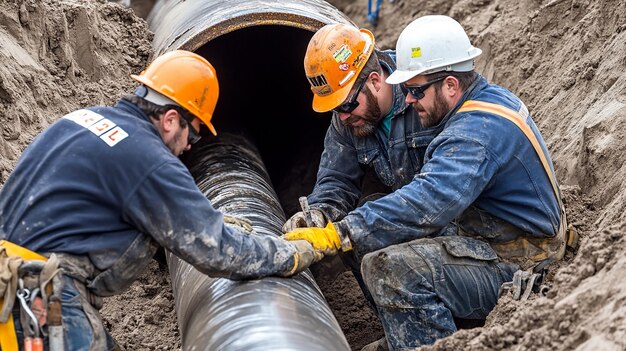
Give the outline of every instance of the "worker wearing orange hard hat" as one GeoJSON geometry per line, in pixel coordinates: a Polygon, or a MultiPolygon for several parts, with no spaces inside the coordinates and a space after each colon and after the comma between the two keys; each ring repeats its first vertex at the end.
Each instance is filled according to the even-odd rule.
{"type": "Polygon", "coordinates": [[[48,345],[50,350],[114,350],[115,344],[104,328],[98,310],[102,304],[102,297],[118,294],[130,286],[147,266],[159,245],[207,275],[238,280],[274,275],[289,276],[299,273],[321,257],[306,241],[288,242],[278,237],[246,234],[244,220],[231,218],[214,209],[178,156],[200,140],[202,124],[214,135],[213,116],[219,93],[216,71],[206,59],[192,52],[177,50],[160,55],[141,74],[131,76],[141,84],[132,95],[123,98],[113,107],[98,106],[78,110],[65,115],[41,133],[24,152],[0,193],[0,298],[0,348],[4,351],[39,348],[42,343],[48,345]],[[50,307],[47,317],[38,314],[35,304],[39,300],[50,307]]]}

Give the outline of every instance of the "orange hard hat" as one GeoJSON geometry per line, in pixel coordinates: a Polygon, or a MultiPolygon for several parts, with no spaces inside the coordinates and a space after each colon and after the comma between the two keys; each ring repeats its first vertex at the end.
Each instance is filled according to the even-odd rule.
{"type": "Polygon", "coordinates": [[[308,45],[304,60],[304,66],[306,75],[314,95],[312,106],[316,112],[327,112],[338,106],[346,99],[358,76],[374,49],[374,35],[366,29],[359,29],[353,26],[344,24],[329,24],[318,30],[311,39],[308,45]]]}
{"type": "Polygon", "coordinates": [[[132,78],[175,102],[199,119],[216,135],[215,129],[211,122],[212,116],[219,96],[219,87],[215,69],[205,58],[192,52],[181,50],[174,50],[157,57],[140,75],[131,75],[132,78]]]}

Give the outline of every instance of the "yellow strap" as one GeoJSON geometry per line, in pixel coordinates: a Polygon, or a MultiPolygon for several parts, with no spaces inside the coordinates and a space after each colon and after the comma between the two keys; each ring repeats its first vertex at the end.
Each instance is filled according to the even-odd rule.
{"type": "Polygon", "coordinates": [[[21,257],[24,261],[35,260],[47,261],[49,259],[26,248],[22,247],[18,245],[5,240],[0,240],[0,247],[4,247],[9,257],[10,256],[17,256],[21,257]]]}
{"type": "Polygon", "coordinates": [[[550,181],[556,198],[559,204],[560,210],[564,213],[563,205],[557,183],[554,175],[550,167],[545,154],[536,137],[529,126],[519,112],[497,104],[474,100],[467,100],[456,113],[475,111],[480,111],[497,115],[505,118],[512,122],[519,127],[533,146],[539,158],[550,181]]]}
{"type": "MultiPolygon", "coordinates": [[[[18,344],[12,314],[6,323],[0,323],[0,350],[5,351],[18,351],[18,344]]],[[[2,308],[3,302],[0,297],[0,309],[2,308]]]]}
{"type": "MultiPolygon", "coordinates": [[[[503,117],[515,124],[522,131],[533,146],[551,183],[553,191],[558,202],[561,215],[561,219],[556,237],[560,240],[564,240],[565,244],[572,247],[576,246],[578,240],[578,236],[571,225],[568,225],[565,209],[562,202],[559,189],[553,172],[549,165],[547,158],[537,138],[527,123],[521,113],[500,105],[492,103],[474,100],[467,100],[457,112],[462,112],[481,111],[503,117]]],[[[552,257],[557,260],[563,257],[565,250],[565,245],[559,248],[554,251],[550,250],[550,240],[546,241],[538,241],[536,245],[544,251],[534,255],[530,258],[536,262],[552,257]]],[[[525,238],[521,238],[512,242],[497,244],[502,249],[508,250],[512,247],[516,247],[522,243],[522,247],[526,247],[528,243],[525,238]]]]}
{"type": "MultiPolygon", "coordinates": [[[[18,347],[17,338],[14,325],[13,316],[10,314],[6,323],[0,323],[0,350],[5,351],[18,351],[18,347]]],[[[0,247],[4,247],[8,256],[18,256],[25,260],[38,260],[47,261],[47,258],[32,251],[5,240],[0,240],[0,247]]],[[[4,299],[0,297],[0,310],[2,310],[4,303],[4,299]]]]}

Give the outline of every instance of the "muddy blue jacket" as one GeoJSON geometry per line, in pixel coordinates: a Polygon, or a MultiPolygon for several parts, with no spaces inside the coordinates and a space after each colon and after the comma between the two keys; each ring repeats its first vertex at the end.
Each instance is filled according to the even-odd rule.
{"type": "MultiPolygon", "coordinates": [[[[347,228],[349,235],[359,252],[369,252],[388,246],[439,233],[453,221],[465,229],[470,235],[478,235],[490,240],[507,241],[521,235],[536,237],[551,237],[556,234],[560,220],[560,209],[549,180],[533,147],[521,130],[507,119],[489,113],[476,111],[455,113],[465,100],[476,100],[498,104],[517,111],[525,108],[519,98],[504,88],[489,83],[480,75],[458,104],[436,128],[437,134],[427,147],[422,168],[417,174],[410,163],[400,165],[412,179],[404,184],[396,191],[376,201],[371,201],[351,212],[338,224],[342,228],[347,228]],[[507,227],[507,234],[503,234],[502,227],[507,227]],[[479,227],[471,225],[480,221],[479,227]]],[[[529,114],[526,122],[532,129],[545,153],[549,155],[544,141],[529,114]]],[[[331,175],[342,174],[342,170],[334,170],[331,175]]],[[[335,166],[344,162],[333,162],[335,166]]]]}
{"type": "Polygon", "coordinates": [[[25,151],[0,193],[0,237],[38,252],[61,252],[79,256],[87,256],[99,272],[107,270],[124,256],[124,265],[135,265],[153,250],[147,247],[156,242],[210,276],[238,279],[268,275],[288,271],[293,267],[295,249],[283,240],[267,236],[246,235],[224,224],[222,214],[214,208],[197,187],[188,170],[163,142],[158,131],[139,108],[122,99],[115,107],[96,107],[71,113],[60,119],[39,135],[25,151]]]}
{"type": "MultiPolygon", "coordinates": [[[[354,209],[361,195],[361,183],[367,168],[372,168],[380,181],[393,190],[397,190],[411,181],[421,168],[426,148],[435,135],[435,130],[424,130],[414,109],[405,103],[405,96],[399,85],[393,85],[394,113],[391,119],[390,132],[388,138],[380,127],[374,135],[360,138],[353,135],[348,127],[344,126],[336,113],[333,113],[331,123],[326,134],[315,187],[307,199],[313,208],[320,209],[330,221],[335,221],[341,219],[354,209]]],[[[389,55],[386,59],[380,59],[381,66],[390,74],[395,69],[395,51],[384,51],[378,56],[389,55]]]]}

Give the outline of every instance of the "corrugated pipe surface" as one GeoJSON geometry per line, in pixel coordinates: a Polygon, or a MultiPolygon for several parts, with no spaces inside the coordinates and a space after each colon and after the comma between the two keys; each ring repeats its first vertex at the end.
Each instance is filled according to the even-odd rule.
{"type": "MultiPolygon", "coordinates": [[[[250,219],[258,234],[277,235],[285,218],[260,156],[246,139],[223,140],[225,130],[247,137],[262,151],[276,181],[281,181],[281,175],[293,169],[293,162],[299,160],[297,142],[307,140],[309,146],[322,141],[327,122],[311,115],[310,91],[302,70],[302,60],[308,39],[316,30],[329,23],[352,23],[343,13],[324,1],[318,0],[158,0],[147,19],[154,34],[153,44],[155,55],[175,49],[192,50],[208,58],[216,67],[221,88],[216,119],[220,142],[194,148],[189,164],[199,186],[216,207],[225,213],[250,219]],[[266,129],[273,124],[288,128],[304,128],[312,140],[296,135],[277,135],[266,129]],[[267,124],[260,116],[266,114],[272,117],[267,124]],[[313,134],[318,127],[322,134],[313,134]]],[[[209,278],[170,254],[168,260],[171,274],[182,341],[184,350],[349,350],[348,343],[322,294],[308,271],[294,278],[269,278],[245,282],[209,278]]]]}
{"type": "MultiPolygon", "coordinates": [[[[197,271],[193,267],[169,253],[168,261],[176,303],[176,309],[184,350],[350,350],[349,346],[337,322],[312,276],[308,270],[292,278],[269,277],[257,280],[238,282],[225,279],[213,279],[197,271]]],[[[277,235],[285,218],[258,153],[243,137],[221,135],[217,141],[199,146],[193,153],[193,160],[189,166],[199,187],[212,202],[214,207],[225,213],[250,220],[256,233],[266,235],[277,235]]]]}
{"type": "Polygon", "coordinates": [[[351,20],[333,6],[322,0],[158,0],[148,18],[148,22],[155,34],[153,41],[153,47],[157,55],[173,49],[183,49],[191,51],[195,51],[204,44],[219,36],[247,27],[261,25],[276,25],[296,27],[314,32],[325,24],[332,23],[352,23],[351,20]]]}

